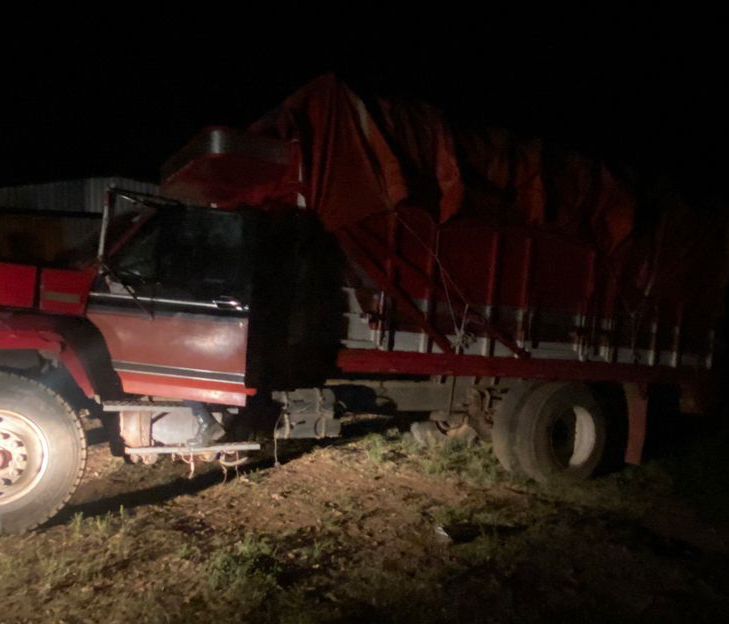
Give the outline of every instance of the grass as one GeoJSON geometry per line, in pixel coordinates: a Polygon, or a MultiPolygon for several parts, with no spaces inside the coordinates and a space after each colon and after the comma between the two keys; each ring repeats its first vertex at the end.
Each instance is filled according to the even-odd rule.
{"type": "Polygon", "coordinates": [[[374,465],[382,465],[389,461],[394,461],[402,456],[402,447],[403,439],[397,428],[390,428],[384,435],[379,433],[370,433],[360,440],[359,445],[364,449],[368,459],[374,465]]]}
{"type": "Polygon", "coordinates": [[[453,442],[441,447],[419,448],[395,430],[364,437],[339,454],[340,447],[330,446],[288,470],[250,472],[255,487],[234,483],[174,502],[88,517],[76,513],[67,523],[26,536],[0,539],[0,622],[162,622],[175,624],[189,621],[310,623],[317,622],[404,622],[679,621],[690,616],[697,621],[717,621],[729,606],[724,559],[682,549],[646,528],[653,501],[703,479],[711,458],[701,457],[701,467],[655,461],[640,469],[631,468],[581,485],[545,487],[504,476],[486,444],[472,447],[453,442]],[[287,502],[277,501],[276,510],[312,514],[301,524],[274,526],[269,500],[284,484],[287,502]],[[351,475],[337,486],[332,466],[351,475]],[[451,538],[438,539],[438,526],[451,538]],[[683,468],[689,472],[685,477],[671,470],[683,468]],[[327,475],[323,483],[315,481],[318,473],[327,475]],[[660,617],[664,603],[670,617],[660,617]],[[415,479],[423,481],[408,491],[415,479]]]}
{"type": "Polygon", "coordinates": [[[264,539],[258,538],[252,534],[246,534],[242,540],[236,542],[231,546],[224,546],[214,551],[210,557],[207,566],[207,577],[210,588],[214,590],[228,590],[232,588],[236,590],[247,583],[254,577],[259,577],[266,580],[272,587],[276,586],[276,579],[281,570],[277,562],[275,549],[264,539]]]}
{"type": "Polygon", "coordinates": [[[185,542],[180,545],[179,549],[175,552],[175,556],[179,559],[189,561],[197,561],[201,559],[202,552],[199,546],[186,542],[185,542]]]}
{"type": "MultiPolygon", "coordinates": [[[[271,622],[270,605],[280,605],[284,593],[278,580],[283,570],[282,556],[268,539],[247,533],[233,541],[226,535],[209,540],[170,529],[164,518],[131,518],[123,512],[88,518],[75,514],[66,527],[58,527],[44,533],[0,540],[0,585],[6,606],[12,606],[13,620],[7,620],[0,613],[0,622],[34,620],[42,614],[35,609],[38,604],[46,605],[45,621],[89,621],[85,614],[98,610],[90,605],[103,604],[104,621],[186,622],[189,615],[197,613],[202,620],[231,621],[231,614],[271,622]]],[[[324,554],[327,543],[314,541],[307,559],[313,563],[324,554]]]]}
{"type": "Polygon", "coordinates": [[[472,485],[487,486],[504,479],[506,475],[501,469],[491,450],[491,445],[487,443],[473,445],[457,440],[447,440],[444,444],[425,447],[419,446],[409,434],[402,435],[398,430],[393,428],[387,431],[384,435],[372,432],[360,440],[359,445],[364,449],[368,459],[375,467],[403,460],[408,460],[429,475],[448,477],[456,477],[472,485]]]}
{"type": "Polygon", "coordinates": [[[28,596],[30,590],[42,602],[52,600],[61,592],[67,592],[72,588],[90,595],[96,586],[106,585],[109,576],[127,567],[134,545],[134,540],[126,532],[128,516],[122,508],[119,513],[89,518],[76,514],[69,523],[66,530],[59,536],[54,535],[52,539],[35,539],[33,534],[16,538],[5,538],[0,554],[0,582],[4,592],[18,596],[28,596]],[[8,544],[16,548],[7,548],[8,544]]]}
{"type": "Polygon", "coordinates": [[[200,597],[213,617],[216,612],[227,613],[233,610],[240,612],[241,617],[265,610],[268,603],[275,598],[280,589],[278,577],[282,569],[275,556],[275,550],[266,540],[247,534],[244,539],[235,543],[231,546],[224,546],[212,552],[205,568],[207,586],[200,597]]]}
{"type": "Polygon", "coordinates": [[[470,484],[478,486],[489,486],[505,477],[491,451],[490,445],[485,443],[474,445],[468,445],[454,439],[439,446],[433,446],[422,449],[415,457],[422,468],[427,474],[443,476],[456,476],[470,484]]]}
{"type": "Polygon", "coordinates": [[[370,462],[376,465],[381,465],[385,460],[388,454],[392,450],[392,446],[386,438],[380,434],[376,433],[371,433],[362,439],[361,443],[370,462]]]}

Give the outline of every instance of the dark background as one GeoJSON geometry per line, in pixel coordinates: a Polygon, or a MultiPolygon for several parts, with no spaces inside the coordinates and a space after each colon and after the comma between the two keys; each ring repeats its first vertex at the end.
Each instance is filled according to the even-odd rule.
{"type": "Polygon", "coordinates": [[[23,22],[7,21],[0,47],[4,85],[0,113],[0,186],[96,175],[124,175],[156,182],[161,163],[203,126],[217,123],[245,127],[315,76],[333,70],[363,92],[416,97],[432,102],[462,124],[504,126],[526,136],[541,136],[606,160],[615,171],[631,179],[666,179],[694,201],[704,202],[715,196],[725,198],[725,146],[729,137],[726,28],[716,16],[700,16],[690,22],[680,14],[672,24],[625,14],[570,14],[525,20],[529,11],[502,19],[477,11],[467,13],[443,5],[393,17],[386,5],[339,7],[339,13],[302,5],[295,11],[275,7],[268,15],[249,14],[244,4],[229,13],[180,16],[180,7],[171,7],[167,18],[150,20],[143,9],[117,6],[117,15],[102,18],[93,14],[28,16],[23,22]]]}

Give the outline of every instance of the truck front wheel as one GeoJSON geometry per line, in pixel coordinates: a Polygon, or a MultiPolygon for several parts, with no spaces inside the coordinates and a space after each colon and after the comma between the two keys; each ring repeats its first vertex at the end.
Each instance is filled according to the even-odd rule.
{"type": "Polygon", "coordinates": [[[76,413],[60,397],[44,386],[32,380],[2,371],[0,375],[0,534],[21,533],[41,524],[57,513],[71,497],[82,477],[86,459],[86,440],[81,423],[76,413]]]}

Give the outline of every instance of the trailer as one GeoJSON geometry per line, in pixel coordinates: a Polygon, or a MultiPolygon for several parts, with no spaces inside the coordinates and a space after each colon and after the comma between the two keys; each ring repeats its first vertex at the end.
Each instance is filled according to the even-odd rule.
{"type": "Polygon", "coordinates": [[[271,431],[277,439],[339,436],[341,412],[396,410],[424,413],[428,420],[416,430],[430,438],[489,438],[503,467],[540,481],[588,478],[599,467],[610,432],[626,425],[625,460],[639,464],[645,439],[649,402],[659,388],[675,392],[685,410],[699,411],[709,398],[723,325],[727,274],[727,215],[690,208],[674,195],[655,196],[647,206],[602,164],[501,132],[461,133],[432,108],[417,103],[362,99],[335,77],[325,75],[292,96],[281,107],[244,131],[222,127],[206,128],[163,166],[160,197],[113,188],[108,191],[96,256],[66,267],[0,262],[0,343],[4,373],[0,374],[0,531],[17,532],[42,524],[68,501],[84,471],[85,443],[79,410],[110,413],[121,452],[133,461],[153,462],[163,453],[236,464],[259,445],[235,436],[261,412],[272,414],[271,431]],[[225,440],[195,438],[212,423],[228,434],[225,440]]]}

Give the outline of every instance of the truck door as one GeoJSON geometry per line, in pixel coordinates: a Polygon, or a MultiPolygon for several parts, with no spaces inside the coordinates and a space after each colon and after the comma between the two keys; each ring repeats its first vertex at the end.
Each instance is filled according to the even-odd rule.
{"type": "Polygon", "coordinates": [[[253,393],[245,386],[247,336],[252,274],[250,252],[253,233],[246,230],[243,214],[196,208],[166,207],[157,210],[132,239],[109,259],[107,272],[98,279],[91,294],[88,315],[104,336],[116,371],[126,392],[130,393],[244,406],[246,395],[253,393]]]}

